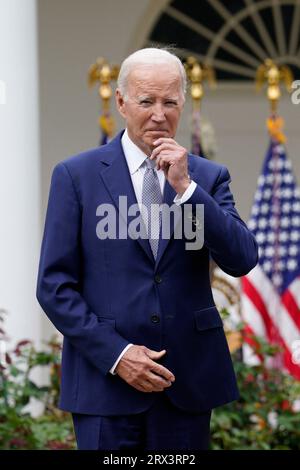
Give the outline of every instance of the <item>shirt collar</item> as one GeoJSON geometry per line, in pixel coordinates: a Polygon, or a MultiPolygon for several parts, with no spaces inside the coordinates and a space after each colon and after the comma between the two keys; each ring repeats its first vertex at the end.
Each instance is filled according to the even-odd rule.
{"type": "Polygon", "coordinates": [[[121,140],[123,149],[129,170],[130,174],[132,174],[136,172],[148,157],[130,138],[126,128],[121,140]]]}

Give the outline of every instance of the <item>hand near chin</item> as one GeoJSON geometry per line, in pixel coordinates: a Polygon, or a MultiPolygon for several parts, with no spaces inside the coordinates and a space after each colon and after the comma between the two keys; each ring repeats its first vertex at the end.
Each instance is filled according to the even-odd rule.
{"type": "Polygon", "coordinates": [[[153,142],[154,148],[150,157],[151,160],[155,160],[157,168],[164,170],[166,178],[178,195],[183,194],[190,184],[190,180],[188,172],[188,164],[187,159],[188,153],[186,149],[178,144],[174,139],[161,137],[153,142]]]}

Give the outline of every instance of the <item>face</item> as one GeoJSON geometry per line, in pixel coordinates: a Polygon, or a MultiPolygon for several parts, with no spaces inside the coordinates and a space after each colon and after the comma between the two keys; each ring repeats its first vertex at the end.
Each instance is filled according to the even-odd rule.
{"type": "Polygon", "coordinates": [[[175,66],[161,65],[155,65],[151,66],[141,65],[133,70],[128,77],[126,99],[121,95],[119,90],[116,91],[116,101],[119,112],[126,121],[129,136],[134,143],[143,151],[149,156],[154,148],[153,142],[160,137],[174,138],[175,136],[180,116],[184,103],[179,72],[175,66]]]}

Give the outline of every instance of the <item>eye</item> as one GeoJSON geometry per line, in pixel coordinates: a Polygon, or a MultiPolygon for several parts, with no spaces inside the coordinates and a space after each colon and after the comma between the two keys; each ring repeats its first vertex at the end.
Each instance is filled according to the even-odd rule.
{"type": "Polygon", "coordinates": [[[151,105],[152,104],[151,100],[149,100],[145,99],[145,100],[140,101],[140,104],[145,105],[151,105]]]}
{"type": "Polygon", "coordinates": [[[177,106],[177,103],[178,102],[169,100],[164,103],[168,106],[177,106]]]}

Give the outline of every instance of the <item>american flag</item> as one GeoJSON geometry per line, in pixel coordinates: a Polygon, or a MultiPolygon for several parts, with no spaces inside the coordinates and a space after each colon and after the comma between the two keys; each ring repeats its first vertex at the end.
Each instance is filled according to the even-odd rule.
{"type": "MultiPolygon", "coordinates": [[[[246,330],[254,335],[262,337],[272,344],[278,344],[283,352],[276,358],[277,366],[287,371],[300,381],[300,363],[299,359],[300,329],[300,189],[297,185],[292,171],[291,164],[286,155],[285,147],[275,140],[271,140],[258,183],[249,223],[249,228],[255,236],[259,246],[259,261],[256,267],[246,276],[242,278],[242,310],[244,319],[247,325],[246,330]]],[[[251,340],[249,334],[249,345],[251,340]]]]}

